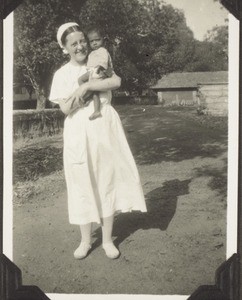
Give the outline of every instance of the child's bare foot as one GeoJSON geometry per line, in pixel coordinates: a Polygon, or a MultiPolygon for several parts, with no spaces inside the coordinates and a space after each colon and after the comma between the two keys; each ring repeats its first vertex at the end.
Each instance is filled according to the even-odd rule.
{"type": "Polygon", "coordinates": [[[94,112],[89,118],[89,120],[93,120],[97,118],[102,117],[101,112],[94,112]]]}

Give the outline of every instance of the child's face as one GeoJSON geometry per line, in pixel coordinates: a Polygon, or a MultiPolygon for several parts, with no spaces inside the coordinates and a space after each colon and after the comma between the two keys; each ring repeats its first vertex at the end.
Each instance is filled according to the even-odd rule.
{"type": "Polygon", "coordinates": [[[93,31],[88,34],[89,43],[92,50],[96,50],[101,47],[102,47],[104,42],[103,39],[98,32],[93,31]]]}

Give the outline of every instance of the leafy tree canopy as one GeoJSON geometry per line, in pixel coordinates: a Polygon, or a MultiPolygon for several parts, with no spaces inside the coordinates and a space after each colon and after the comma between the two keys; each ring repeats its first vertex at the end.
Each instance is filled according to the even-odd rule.
{"type": "Polygon", "coordinates": [[[224,71],[228,70],[228,25],[222,26],[215,26],[212,30],[208,31],[204,41],[195,41],[194,54],[190,62],[185,68],[185,70],[190,71],[217,71],[224,70],[224,71]]]}

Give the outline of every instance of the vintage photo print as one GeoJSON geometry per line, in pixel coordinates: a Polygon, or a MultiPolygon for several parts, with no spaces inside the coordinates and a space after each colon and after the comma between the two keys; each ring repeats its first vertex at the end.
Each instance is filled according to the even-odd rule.
{"type": "Polygon", "coordinates": [[[239,22],[219,1],[137,0],[36,1],[25,0],[3,20],[3,70],[4,74],[3,119],[4,184],[3,189],[3,253],[20,269],[23,286],[37,286],[50,299],[135,298],[188,299],[200,285],[213,286],[217,269],[237,252],[238,222],[239,72],[239,22]]]}

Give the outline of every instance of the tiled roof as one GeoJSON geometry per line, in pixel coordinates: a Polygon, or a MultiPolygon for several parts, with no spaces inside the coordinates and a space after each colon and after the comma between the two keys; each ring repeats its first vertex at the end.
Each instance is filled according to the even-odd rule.
{"type": "Polygon", "coordinates": [[[227,83],[228,81],[228,72],[226,71],[218,71],[216,72],[192,72],[172,73],[168,74],[162,77],[155,85],[150,88],[153,89],[157,89],[178,88],[189,88],[196,87],[200,83],[227,83]]]}

